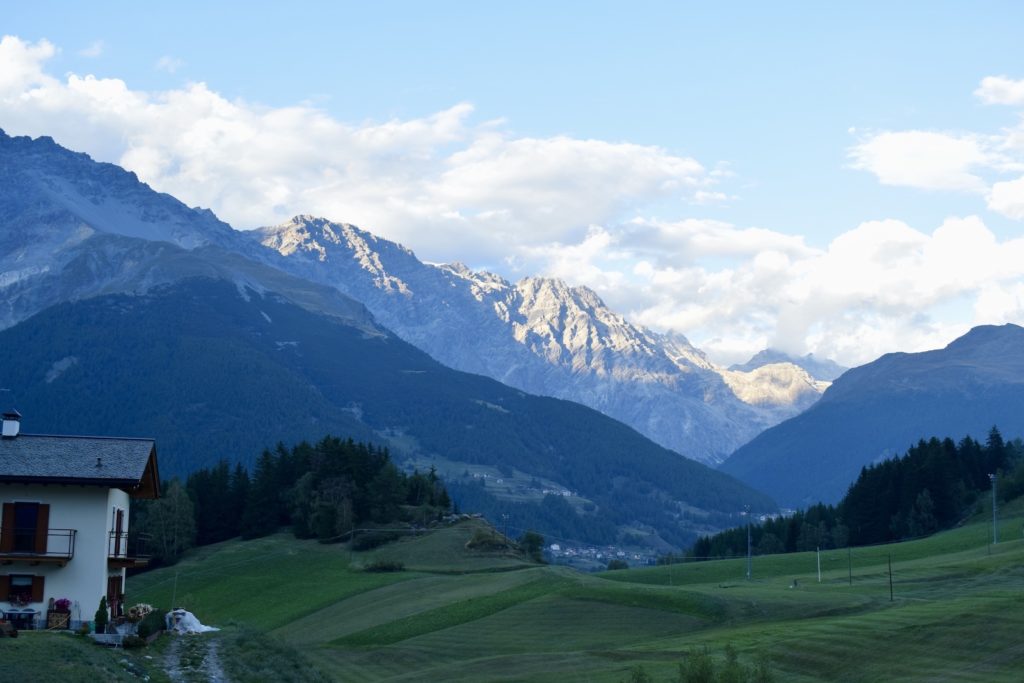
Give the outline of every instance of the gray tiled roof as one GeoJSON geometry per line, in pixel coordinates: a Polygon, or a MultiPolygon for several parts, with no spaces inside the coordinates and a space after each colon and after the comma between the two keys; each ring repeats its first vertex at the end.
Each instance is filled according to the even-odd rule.
{"type": "Polygon", "coordinates": [[[0,480],[89,480],[94,483],[109,481],[112,485],[139,482],[142,478],[155,443],[152,439],[117,438],[21,434],[13,438],[0,438],[0,480]]]}

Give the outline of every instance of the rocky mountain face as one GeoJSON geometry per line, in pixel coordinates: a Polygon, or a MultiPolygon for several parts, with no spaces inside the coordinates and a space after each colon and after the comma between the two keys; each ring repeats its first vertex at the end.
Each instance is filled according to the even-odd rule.
{"type": "Polygon", "coordinates": [[[202,276],[233,281],[238,287],[294,295],[296,302],[319,311],[344,318],[370,331],[377,328],[366,308],[331,288],[313,286],[272,266],[275,259],[207,210],[189,208],[172,196],[156,192],[119,166],[94,162],[89,156],[69,151],[48,138],[9,137],[0,130],[0,244],[0,330],[10,326],[54,304],[114,292],[144,293],[157,286],[188,277],[202,276]]]}
{"type": "Polygon", "coordinates": [[[774,497],[783,505],[800,506],[819,501],[834,502],[840,499],[864,465],[902,454],[919,440],[934,437],[960,439],[968,435],[983,441],[994,424],[1007,439],[1024,436],[1024,328],[1013,325],[977,327],[942,349],[919,353],[892,353],[873,362],[847,371],[829,387],[820,400],[805,412],[762,433],[740,449],[721,468],[774,497]]]}
{"type": "Polygon", "coordinates": [[[500,473],[484,487],[464,478],[476,512],[514,515],[515,523],[558,536],[605,544],[639,533],[647,546],[677,548],[714,529],[736,523],[744,504],[764,513],[776,509],[771,500],[732,478],[663,448],[618,421],[576,403],[526,394],[483,376],[452,370],[384,330],[370,335],[367,329],[335,316],[315,312],[274,291],[257,291],[226,279],[199,275],[152,287],[146,294],[108,294],[57,304],[0,333],[0,388],[40,432],[147,435],[159,440],[162,473],[180,476],[223,459],[252,463],[263,448],[331,434],[388,444],[398,460],[436,468],[449,480],[467,471],[500,473]],[[572,494],[546,496],[543,486],[572,494]]]}
{"type": "Polygon", "coordinates": [[[625,422],[662,445],[705,463],[718,463],[759,432],[813,404],[827,384],[814,379],[806,370],[787,362],[747,371],[719,369],[681,334],[662,335],[635,325],[609,309],[595,292],[584,287],[570,287],[556,279],[532,277],[513,283],[491,273],[473,271],[461,264],[432,265],[420,262],[410,250],[351,225],[309,216],[299,216],[286,223],[252,232],[253,238],[285,257],[289,271],[336,288],[365,304],[383,325],[451,367],[492,377],[525,391],[577,401],[625,422]]]}
{"type": "Polygon", "coordinates": [[[609,309],[593,291],[548,278],[527,278],[513,284],[491,273],[473,271],[460,264],[422,264],[410,250],[349,225],[303,216],[276,227],[244,234],[234,230],[208,211],[190,208],[171,196],[155,192],[133,174],[61,147],[48,138],[8,137],[0,131],[0,237],[7,248],[0,251],[0,330],[54,304],[115,292],[141,293],[183,277],[202,276],[230,280],[242,290],[274,291],[312,310],[346,318],[370,330],[379,323],[453,368],[485,375],[529,392],[577,401],[619,419],[666,447],[703,462],[714,465],[765,428],[804,409],[819,397],[822,385],[793,363],[775,363],[768,369],[723,371],[680,335],[663,335],[635,326],[609,309]]]}

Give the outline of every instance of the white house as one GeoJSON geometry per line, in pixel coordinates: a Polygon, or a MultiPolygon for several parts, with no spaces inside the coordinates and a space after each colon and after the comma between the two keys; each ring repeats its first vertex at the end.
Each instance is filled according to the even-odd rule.
{"type": "Polygon", "coordinates": [[[50,601],[65,598],[71,601],[70,623],[92,620],[102,596],[106,596],[112,617],[122,613],[126,568],[144,565],[148,561],[128,547],[129,507],[130,498],[157,498],[160,491],[155,444],[152,439],[38,435],[20,433],[20,413],[4,413],[0,443],[0,501],[2,505],[2,526],[0,530],[0,611],[19,628],[43,625],[50,601]]]}

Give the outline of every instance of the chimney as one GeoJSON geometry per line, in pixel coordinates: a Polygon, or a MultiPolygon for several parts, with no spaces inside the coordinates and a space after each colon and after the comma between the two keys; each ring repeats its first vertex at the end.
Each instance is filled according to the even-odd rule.
{"type": "Polygon", "coordinates": [[[20,429],[20,420],[22,416],[16,409],[2,414],[2,438],[16,438],[20,429]]]}

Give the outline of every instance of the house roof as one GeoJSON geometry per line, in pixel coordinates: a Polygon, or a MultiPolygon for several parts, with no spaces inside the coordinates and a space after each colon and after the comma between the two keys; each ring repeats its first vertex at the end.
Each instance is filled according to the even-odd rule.
{"type": "Polygon", "coordinates": [[[156,459],[155,441],[151,439],[20,434],[15,437],[0,439],[0,483],[43,483],[93,485],[124,489],[134,497],[157,498],[159,493],[159,481],[156,459]]]}

